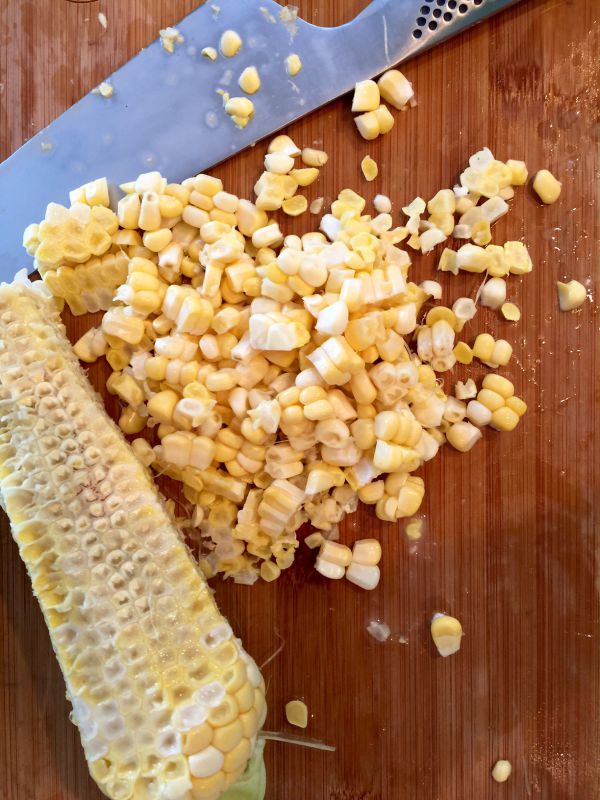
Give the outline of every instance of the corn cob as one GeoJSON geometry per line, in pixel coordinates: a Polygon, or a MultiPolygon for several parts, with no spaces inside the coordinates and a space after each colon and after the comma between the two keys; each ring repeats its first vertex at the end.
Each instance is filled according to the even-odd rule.
{"type": "Polygon", "coordinates": [[[115,800],[214,800],[241,775],[255,747],[256,737],[266,714],[264,682],[253,660],[246,654],[216,606],[210,590],[169,515],[149,475],[107,415],[71,349],[53,301],[42,287],[25,281],[0,286],[0,497],[47,623],[63,673],[91,774],[103,792],[115,800]]]}

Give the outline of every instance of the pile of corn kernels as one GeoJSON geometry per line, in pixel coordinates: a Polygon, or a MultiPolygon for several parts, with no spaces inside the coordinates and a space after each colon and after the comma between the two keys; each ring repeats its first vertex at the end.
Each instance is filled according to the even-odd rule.
{"type": "Polygon", "coordinates": [[[299,542],[296,532],[307,521],[315,530],[304,541],[322,549],[316,566],[325,577],[347,578],[369,590],[378,584],[380,551],[372,542],[360,543],[354,554],[330,546],[338,537],[338,523],[361,502],[374,506],[378,519],[391,522],[416,516],[424,495],[424,479],[414,473],[446,443],[465,453],[478,442],[486,425],[503,432],[513,430],[527,409],[509,380],[491,371],[478,391],[473,379],[456,384],[453,396],[443,392],[439,374],[477,358],[493,369],[507,365],[513,352],[509,343],[475,331],[472,346],[455,338],[476,315],[476,301],[466,297],[422,311],[426,301],[441,299],[441,284],[430,279],[418,285],[409,280],[410,248],[427,253],[450,236],[470,240],[457,250],[444,249],[437,268],[455,273],[460,269],[490,277],[477,299],[494,308],[517,307],[506,302],[508,275],[525,275],[533,266],[522,242],[491,243],[491,225],[508,210],[514,188],[528,179],[524,162],[499,162],[487,148],[474,155],[454,189],[442,189],[428,202],[418,197],[402,209],[407,221],[394,227],[389,197],[377,195],[374,215],[365,212],[365,199],[345,188],[321,219],[319,232],[286,236],[268,213],[278,208],[293,215],[306,209],[306,200],[297,190],[317,179],[327,154],[310,149],[300,150],[288,136],[279,136],[270,144],[253,202],[226,192],[220,179],[203,174],[173,185],[155,171],[124,185],[116,213],[110,209],[107,182],[102,178],[71,192],[71,208],[50,204],[43,222],[28,227],[23,241],[50,290],[77,314],[104,309],[101,326],[89,330],[75,345],[77,356],[88,364],[104,356],[113,370],[106,387],[123,403],[119,424],[145,465],[180,482],[190,510],[189,523],[201,540],[201,565],[208,577],[220,573],[242,583],[275,579],[292,564],[299,542]]]}

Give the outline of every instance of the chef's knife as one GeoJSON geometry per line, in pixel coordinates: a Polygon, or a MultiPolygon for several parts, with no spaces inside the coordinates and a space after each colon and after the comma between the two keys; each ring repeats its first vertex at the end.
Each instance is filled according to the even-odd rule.
{"type": "Polygon", "coordinates": [[[317,27],[300,19],[285,22],[281,17],[282,7],[271,0],[209,0],[176,25],[185,40],[169,55],[156,40],[113,74],[109,80],[115,92],[111,98],[89,93],[0,165],[0,280],[10,280],[17,270],[31,264],[22,247],[22,232],[29,223],[41,221],[49,201],[68,203],[68,191],[103,175],[115,186],[145,171],[157,170],[174,182],[210,167],[351,89],[356,81],[366,79],[464,29],[517,0],[375,0],[351,22],[334,28],[317,27]],[[253,96],[255,116],[244,130],[237,129],[225,114],[218,88],[238,95],[237,77],[249,65],[257,66],[262,82],[261,90],[253,96]],[[200,54],[204,46],[217,46],[222,31],[234,28],[244,40],[239,55],[210,62],[200,54]],[[291,52],[299,54],[303,67],[293,79],[286,74],[284,60],[291,52]]]}

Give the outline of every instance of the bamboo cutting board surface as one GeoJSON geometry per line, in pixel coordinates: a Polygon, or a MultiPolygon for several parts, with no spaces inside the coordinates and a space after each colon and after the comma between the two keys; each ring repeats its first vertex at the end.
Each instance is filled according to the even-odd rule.
{"type": "MultiPolygon", "coordinates": [[[[496,225],[494,241],[524,237],[533,256],[534,273],[509,280],[509,295],[524,311],[518,326],[499,320],[495,312],[481,309],[470,331],[488,330],[512,341],[516,353],[506,373],[531,409],[513,434],[488,432],[472,452],[463,456],[448,448],[424,468],[426,533],[417,545],[408,542],[402,525],[382,524],[365,508],[348,520],[341,534],[345,541],[376,534],[383,541],[383,577],[377,592],[365,593],[345,582],[327,582],[316,574],[304,546],[296,563],[277,583],[249,588],[216,582],[217,600],[259,665],[285,644],[264,670],[270,707],[266,728],[290,732],[282,710],[287,699],[303,697],[312,715],[306,735],[337,747],[333,754],[272,742],[266,750],[269,800],[523,800],[590,800],[598,796],[599,629],[595,566],[600,482],[598,401],[597,222],[599,6],[592,0],[529,0],[407,64],[404,71],[415,86],[419,106],[398,117],[393,133],[369,144],[357,138],[346,97],[293,126],[289,131],[298,144],[322,146],[331,156],[309,198],[324,195],[328,201],[347,185],[371,198],[377,191],[391,195],[396,210],[418,194],[430,198],[439,188],[452,186],[470,154],[487,144],[499,158],[524,158],[531,172],[548,166],[564,183],[558,204],[543,209],[528,188],[518,190],[510,214],[496,225]],[[460,654],[445,660],[437,656],[428,633],[429,618],[438,609],[458,616],[466,633],[460,654]],[[576,313],[559,313],[553,283],[575,277],[590,286],[595,300],[576,313]],[[503,787],[491,781],[490,768],[499,757],[511,760],[514,774],[503,787]],[[390,642],[378,644],[364,630],[371,619],[383,619],[393,631],[390,642]],[[358,163],[368,152],[379,162],[380,178],[367,186],[358,163]]],[[[196,4],[193,0],[100,0],[4,0],[0,5],[0,154],[3,158],[196,4]],[[108,16],[106,33],[96,20],[99,10],[108,16]]],[[[76,729],[69,723],[63,683],[42,619],[4,518],[0,524],[0,796],[6,800],[98,800],[99,792],[88,776],[76,729]]],[[[247,197],[260,169],[263,147],[259,145],[216,170],[229,190],[247,197]]],[[[336,24],[351,18],[364,4],[357,0],[303,0],[300,14],[316,24],[336,24]]],[[[444,277],[444,301],[476,291],[477,276],[444,277]]],[[[415,258],[412,274],[419,280],[435,277],[433,258],[415,258]]],[[[288,232],[309,230],[315,217],[285,222],[288,232]]],[[[89,319],[67,320],[73,341],[89,324],[89,319]]],[[[100,389],[105,375],[95,366],[89,374],[100,389]]]]}

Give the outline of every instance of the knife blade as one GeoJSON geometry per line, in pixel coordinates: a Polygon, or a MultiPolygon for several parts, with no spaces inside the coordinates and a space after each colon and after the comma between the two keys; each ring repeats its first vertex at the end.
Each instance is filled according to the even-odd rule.
{"type": "Polygon", "coordinates": [[[218,14],[209,1],[176,24],[185,41],[169,55],[156,40],[108,78],[115,92],[111,98],[89,93],[0,164],[0,280],[10,279],[19,268],[31,266],[22,246],[22,232],[28,224],[42,219],[49,201],[68,203],[68,191],[98,177],[105,177],[115,186],[148,171],[157,170],[174,182],[207,169],[349,90],[360,80],[367,79],[455,34],[516,0],[375,0],[351,22],[332,28],[321,28],[299,18],[285,23],[280,16],[282,7],[272,0],[220,0],[218,14]],[[256,115],[244,130],[237,129],[225,113],[218,89],[240,95],[236,80],[245,67],[256,65],[262,80],[261,90],[252,97],[256,115]],[[229,28],[238,31],[244,42],[239,55],[211,62],[200,55],[204,46],[217,46],[221,33],[229,28]],[[285,70],[285,58],[293,52],[301,56],[302,72],[290,79],[285,70]]]}

